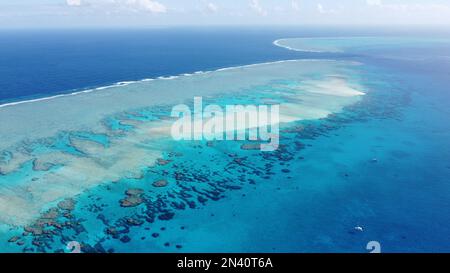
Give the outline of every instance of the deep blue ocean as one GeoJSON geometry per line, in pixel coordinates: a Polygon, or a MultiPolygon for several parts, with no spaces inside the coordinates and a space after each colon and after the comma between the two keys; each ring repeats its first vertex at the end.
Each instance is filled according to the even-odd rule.
{"type": "Polygon", "coordinates": [[[441,36],[445,34],[438,30],[379,29],[311,28],[278,27],[230,28],[222,27],[214,28],[172,28],[125,30],[110,29],[54,30],[0,30],[0,102],[13,101],[59,94],[81,89],[102,86],[123,81],[128,81],[200,71],[264,62],[300,58],[335,58],[334,54],[318,54],[289,51],[272,45],[276,39],[295,37],[323,37],[386,35],[429,35],[434,32],[441,36]]]}
{"type": "MultiPolygon", "coordinates": [[[[47,96],[124,81],[128,81],[272,61],[308,58],[353,60],[363,63],[367,85],[371,89],[362,102],[338,115],[309,124],[311,129],[303,135],[287,134],[285,151],[265,158],[224,142],[225,155],[240,154],[257,167],[271,161],[270,178],[251,176],[251,183],[226,193],[222,200],[209,201],[202,209],[182,209],[169,221],[157,221],[137,227],[120,222],[117,227],[127,227],[126,234],[112,234],[97,226],[99,219],[112,228],[108,213],[115,216],[112,206],[134,180],[95,188],[77,201],[84,206],[73,213],[85,221],[83,229],[91,236],[81,234],[77,239],[85,239],[94,247],[87,250],[127,252],[367,252],[367,242],[380,242],[382,252],[450,252],[450,45],[374,49],[361,53],[305,53],[287,50],[273,45],[274,40],[291,37],[344,36],[389,36],[450,37],[444,32],[437,30],[380,29],[271,28],[168,28],[141,30],[90,30],[0,31],[0,103],[47,96]],[[105,203],[105,208],[94,207],[99,203],[105,203]]],[[[185,158],[176,163],[199,174],[224,171],[225,161],[210,162],[217,151],[204,151],[200,157],[197,147],[180,146],[185,158]]],[[[64,250],[64,245],[57,241],[47,251],[64,250]]],[[[149,176],[163,172],[162,168],[154,170],[149,176]]],[[[15,246],[17,251],[36,251],[15,246]]]]}
{"type": "Polygon", "coordinates": [[[299,55],[274,46],[272,42],[279,37],[284,37],[286,32],[263,32],[258,30],[200,29],[157,29],[153,30],[87,30],[3,31],[0,35],[0,72],[1,76],[0,91],[0,101],[9,101],[24,98],[39,97],[62,93],[77,89],[101,86],[118,82],[163,76],[168,76],[205,70],[211,70],[225,67],[292,58],[299,55]]]}

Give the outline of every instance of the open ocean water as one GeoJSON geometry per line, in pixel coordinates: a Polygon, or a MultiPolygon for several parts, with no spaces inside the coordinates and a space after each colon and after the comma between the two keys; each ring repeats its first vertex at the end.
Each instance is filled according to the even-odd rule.
{"type": "MultiPolygon", "coordinates": [[[[269,98],[282,103],[293,99],[288,96],[306,79],[321,79],[323,70],[337,71],[361,85],[366,95],[352,103],[329,97],[318,97],[331,102],[322,107],[332,109],[341,103],[346,107],[324,118],[297,121],[281,130],[280,149],[274,152],[262,152],[243,148],[242,143],[226,142],[177,142],[165,138],[150,148],[162,149],[161,161],[141,167],[143,172],[114,180],[110,177],[101,184],[89,187],[63,204],[49,203],[43,207],[41,217],[32,224],[15,225],[5,215],[0,234],[0,251],[50,252],[67,251],[66,244],[71,241],[81,242],[83,251],[138,252],[368,252],[366,246],[371,241],[379,242],[382,252],[448,252],[450,248],[450,55],[450,43],[399,44],[377,47],[360,46],[340,53],[320,53],[292,51],[273,45],[274,41],[281,38],[355,36],[386,36],[448,39],[448,34],[364,30],[280,29],[195,29],[30,31],[2,31],[0,38],[0,100],[4,103],[45,97],[123,82],[252,64],[298,59],[334,60],[336,67],[310,63],[310,73],[299,64],[277,64],[271,73],[251,68],[233,75],[237,81],[246,75],[250,78],[257,72],[268,77],[286,71],[286,78],[276,75],[269,83],[250,85],[239,94],[223,92],[207,98],[217,104],[254,104],[269,98]],[[123,201],[132,199],[140,205],[124,208],[123,201]],[[169,183],[158,189],[152,183],[163,180],[169,183]],[[359,64],[347,69],[348,62],[359,64]]],[[[78,163],[96,152],[99,145],[106,149],[133,133],[137,123],[154,119],[170,111],[171,103],[111,116],[102,121],[108,133],[85,130],[81,132],[62,131],[50,140],[25,141],[17,150],[26,159],[12,171],[0,168],[1,202],[7,202],[10,192],[31,185],[24,200],[37,203],[44,199],[43,193],[33,194],[38,181],[54,181],[44,175],[64,169],[69,154],[78,163]],[[50,150],[63,153],[43,164],[35,162],[50,150]]],[[[14,161],[14,151],[0,149],[4,166],[14,161]]],[[[74,181],[83,180],[95,175],[87,171],[83,173],[70,173],[74,181]]],[[[306,94],[306,102],[316,102],[317,98],[306,94]]],[[[6,127],[0,123],[0,134],[7,136],[6,127]]],[[[58,184],[51,183],[44,186],[58,188],[58,184]]],[[[229,82],[214,81],[215,86],[229,82]]]]}

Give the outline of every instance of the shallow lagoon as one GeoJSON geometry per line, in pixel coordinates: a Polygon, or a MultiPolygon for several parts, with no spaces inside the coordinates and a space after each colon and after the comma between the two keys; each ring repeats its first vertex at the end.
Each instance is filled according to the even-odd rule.
{"type": "MultiPolygon", "coordinates": [[[[437,106],[429,111],[420,91],[425,85],[425,80],[414,86],[414,94],[406,86],[406,79],[385,70],[386,64],[381,62],[375,66],[341,61],[293,61],[238,68],[165,80],[145,81],[94,92],[38,102],[48,104],[39,111],[34,103],[5,107],[10,118],[14,108],[50,116],[48,110],[61,104],[85,107],[81,110],[63,111],[60,119],[74,122],[50,123],[36,115],[43,123],[28,123],[39,131],[40,126],[50,129],[33,135],[22,142],[4,135],[10,142],[2,164],[2,198],[14,196],[24,201],[18,205],[24,217],[3,217],[3,221],[9,225],[16,221],[27,227],[25,237],[21,226],[8,232],[6,224],[2,249],[13,251],[66,251],[64,245],[71,240],[82,242],[84,251],[152,252],[171,251],[220,251],[243,252],[363,251],[368,241],[379,240],[386,251],[410,251],[445,250],[445,239],[437,240],[446,234],[448,203],[445,193],[449,190],[445,183],[448,172],[448,145],[443,138],[449,131],[441,121],[441,100],[428,99],[437,106]],[[295,121],[282,126],[281,149],[270,153],[242,149],[244,143],[228,142],[174,142],[163,135],[148,135],[148,131],[170,122],[163,118],[170,110],[170,104],[158,96],[143,100],[146,85],[176,93],[181,86],[188,91],[177,95],[173,103],[192,100],[193,95],[205,95],[211,102],[221,104],[262,102],[268,99],[282,103],[299,105],[295,121]],[[337,76],[346,78],[346,84],[367,94],[347,97],[349,88],[339,96],[331,95],[327,87],[337,76]],[[73,207],[60,206],[34,221],[36,213],[57,206],[57,201],[75,195],[73,207]],[[429,122],[434,130],[422,130],[419,113],[425,109],[435,123],[429,122]],[[425,138],[443,142],[442,154],[436,154],[425,138]],[[427,172],[431,168],[435,185],[427,187],[427,172]],[[311,107],[322,111],[307,115],[299,109],[311,107]],[[123,200],[134,201],[138,206],[123,208],[123,200]],[[153,182],[167,180],[166,187],[154,187],[153,182]],[[38,164],[29,164],[32,158],[46,159],[38,164]],[[356,232],[355,226],[363,226],[364,232],[356,232]],[[416,210],[407,209],[412,199],[416,210]],[[47,182],[53,191],[46,196],[47,182]],[[19,236],[14,242],[5,243],[15,235],[19,236]],[[423,166],[425,160],[435,164],[423,166]],[[80,120],[77,113],[86,113],[80,120]],[[432,214],[439,207],[442,213],[432,214]],[[83,100],[98,106],[86,105],[83,100]]],[[[30,129],[11,122],[8,126],[25,134],[30,129]]],[[[445,90],[445,86],[437,84],[435,90],[445,90]]]]}

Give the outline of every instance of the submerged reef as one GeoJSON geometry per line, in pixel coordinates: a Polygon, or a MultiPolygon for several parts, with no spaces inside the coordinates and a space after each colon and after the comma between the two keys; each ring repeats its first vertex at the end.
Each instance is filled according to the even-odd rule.
{"type": "MultiPolygon", "coordinates": [[[[129,234],[134,229],[150,230],[155,221],[172,221],[178,211],[196,209],[224,198],[232,192],[270,182],[271,178],[281,173],[287,177],[291,176],[290,162],[303,159],[302,150],[308,147],[307,141],[328,134],[350,122],[362,122],[369,118],[397,118],[397,107],[406,103],[408,99],[392,93],[393,99],[380,98],[368,91],[379,83],[365,83],[364,88],[357,81],[361,72],[354,63],[323,61],[316,61],[306,70],[303,63],[290,62],[231,70],[222,75],[218,72],[218,80],[228,77],[228,73],[241,73],[259,80],[247,82],[236,90],[225,90],[208,95],[207,102],[221,105],[234,104],[261,104],[268,101],[281,105],[281,135],[279,148],[271,152],[260,152],[260,143],[245,141],[173,141],[168,133],[172,121],[169,117],[170,105],[160,104],[143,107],[132,107],[128,105],[125,111],[116,111],[111,115],[103,116],[92,129],[59,131],[55,136],[21,141],[4,149],[0,154],[0,197],[2,214],[0,220],[4,227],[4,242],[13,250],[27,252],[65,252],[67,242],[79,241],[83,252],[115,252],[114,248],[105,247],[107,241],[115,240],[123,244],[130,244],[137,240],[148,240],[147,236],[138,238],[129,234]],[[263,81],[264,75],[280,68],[289,71],[263,81]],[[289,69],[297,69],[292,74],[289,69]]],[[[182,244],[159,241],[161,231],[150,231],[152,239],[162,246],[181,250],[182,244]]]]}

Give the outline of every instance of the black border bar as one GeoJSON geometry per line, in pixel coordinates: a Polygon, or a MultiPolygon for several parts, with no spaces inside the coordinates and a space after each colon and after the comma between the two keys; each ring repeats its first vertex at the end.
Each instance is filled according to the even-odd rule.
{"type": "Polygon", "coordinates": [[[394,264],[399,264],[405,269],[410,267],[415,268],[424,264],[436,266],[441,262],[446,265],[450,255],[446,254],[260,254],[256,253],[248,254],[217,254],[205,254],[200,253],[196,254],[0,254],[0,262],[19,265],[28,264],[38,267],[42,266],[46,268],[50,265],[55,264],[67,265],[71,269],[82,268],[81,272],[96,270],[102,270],[109,268],[120,269],[124,272],[132,272],[132,269],[140,268],[139,272],[187,272],[307,272],[331,268],[335,269],[356,270],[363,272],[369,270],[379,270],[383,272],[394,264]],[[201,260],[211,261],[208,270],[203,266],[205,262],[197,262],[198,267],[186,267],[185,261],[199,261],[201,260]],[[180,263],[185,267],[179,267],[180,263]]]}

